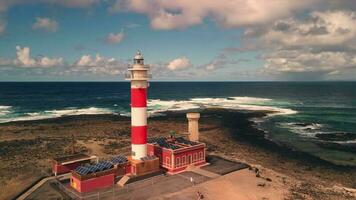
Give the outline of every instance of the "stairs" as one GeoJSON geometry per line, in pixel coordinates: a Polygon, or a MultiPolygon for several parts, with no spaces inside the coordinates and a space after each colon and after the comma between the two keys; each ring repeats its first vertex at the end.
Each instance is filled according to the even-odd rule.
{"type": "Polygon", "coordinates": [[[117,183],[118,185],[122,187],[129,181],[131,177],[127,175],[124,175],[117,183]]]}

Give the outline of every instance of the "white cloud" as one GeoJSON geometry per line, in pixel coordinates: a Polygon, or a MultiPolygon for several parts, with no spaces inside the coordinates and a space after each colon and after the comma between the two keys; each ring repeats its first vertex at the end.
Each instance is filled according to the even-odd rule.
{"type": "Polygon", "coordinates": [[[267,72],[281,74],[286,73],[291,74],[306,73],[324,75],[340,74],[344,71],[356,68],[356,13],[349,11],[335,11],[312,12],[307,16],[302,19],[290,18],[278,20],[268,27],[252,27],[245,31],[245,42],[250,40],[255,42],[257,48],[263,49],[267,52],[262,57],[265,61],[264,67],[267,72]]]}
{"type": "Polygon", "coordinates": [[[185,57],[179,57],[181,58],[177,58],[173,60],[168,63],[167,68],[172,71],[185,69],[192,66],[192,65],[189,59],[185,57]]]}
{"type": "MultiPolygon", "coordinates": [[[[355,12],[341,11],[328,11],[326,12],[312,12],[308,18],[304,20],[297,20],[292,18],[283,20],[278,20],[267,33],[264,34],[261,39],[265,42],[286,46],[304,46],[309,45],[314,46],[318,46],[341,45],[355,39],[356,35],[356,16],[355,12]]],[[[246,33],[251,30],[250,28],[246,33]]]]}
{"type": "Polygon", "coordinates": [[[290,15],[294,12],[306,8],[317,1],[315,0],[303,0],[293,1],[277,0],[271,1],[249,0],[222,0],[218,1],[214,0],[197,0],[193,1],[187,0],[179,0],[171,1],[153,0],[149,1],[141,0],[117,0],[115,4],[109,9],[112,13],[120,10],[131,11],[144,14],[150,18],[151,26],[155,29],[178,29],[200,24],[207,18],[211,18],[220,25],[226,27],[235,27],[261,24],[290,15]]]}
{"type": "Polygon", "coordinates": [[[266,58],[265,69],[277,72],[322,72],[329,73],[337,71],[349,69],[356,68],[356,55],[352,53],[344,52],[322,52],[316,53],[310,52],[306,52],[303,50],[281,50],[283,51],[278,51],[272,55],[266,58]]]}
{"type": "Polygon", "coordinates": [[[119,43],[123,40],[124,36],[124,35],[123,31],[116,33],[112,33],[108,34],[108,36],[106,38],[106,43],[109,44],[115,44],[119,43]]]}
{"type": "Polygon", "coordinates": [[[4,67],[1,69],[14,70],[21,68],[27,68],[28,73],[33,73],[37,74],[44,73],[52,75],[57,75],[84,74],[108,75],[113,76],[117,75],[122,74],[127,71],[128,63],[125,61],[118,59],[105,57],[98,54],[95,56],[88,55],[83,55],[74,62],[73,63],[65,62],[63,58],[52,58],[45,56],[35,58],[31,57],[31,49],[27,47],[16,46],[16,59],[2,58],[0,56],[0,67],[4,67]]]}
{"type": "Polygon", "coordinates": [[[127,67],[127,63],[120,60],[118,60],[114,58],[108,58],[101,56],[98,53],[94,58],[90,55],[84,55],[75,62],[71,69],[71,71],[76,72],[88,72],[96,74],[101,74],[116,75],[121,74],[126,71],[127,67]]]}
{"type": "Polygon", "coordinates": [[[205,68],[206,70],[211,71],[216,69],[216,65],[212,63],[211,63],[205,66],[205,68]]]}
{"type": "Polygon", "coordinates": [[[36,59],[31,57],[30,50],[30,48],[28,47],[24,47],[16,46],[16,58],[13,62],[13,64],[19,67],[50,67],[59,66],[63,65],[63,59],[61,58],[50,58],[45,56],[37,58],[36,59]]]}
{"type": "Polygon", "coordinates": [[[49,32],[56,32],[58,28],[58,24],[57,21],[53,20],[49,18],[43,17],[36,17],[36,21],[33,25],[32,28],[36,30],[43,30],[49,32]]]}

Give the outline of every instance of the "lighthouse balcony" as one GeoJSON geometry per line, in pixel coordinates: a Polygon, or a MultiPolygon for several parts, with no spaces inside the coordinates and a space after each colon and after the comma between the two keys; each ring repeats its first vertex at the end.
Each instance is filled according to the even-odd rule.
{"type": "Polygon", "coordinates": [[[150,70],[150,66],[148,65],[131,65],[128,67],[128,71],[148,71],[150,70]]]}
{"type": "Polygon", "coordinates": [[[136,74],[129,73],[125,74],[125,79],[128,80],[147,80],[152,78],[152,74],[136,74]]]}

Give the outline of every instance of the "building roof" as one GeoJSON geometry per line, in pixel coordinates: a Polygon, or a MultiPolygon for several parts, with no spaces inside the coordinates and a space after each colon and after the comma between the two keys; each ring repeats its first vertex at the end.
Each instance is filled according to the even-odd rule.
{"type": "Polygon", "coordinates": [[[73,155],[69,155],[65,156],[57,157],[53,159],[56,163],[63,164],[75,162],[85,160],[90,160],[91,158],[91,157],[85,154],[75,154],[73,155]]]}
{"type": "Polygon", "coordinates": [[[76,173],[78,173],[80,175],[86,175],[97,172],[104,171],[108,169],[110,169],[114,167],[115,166],[111,163],[107,161],[102,161],[98,163],[93,165],[80,166],[75,169],[76,173]]]}
{"type": "Polygon", "coordinates": [[[96,164],[90,164],[82,166],[77,167],[75,170],[76,173],[80,175],[86,175],[111,169],[115,166],[113,165],[122,164],[128,162],[127,158],[125,156],[119,155],[108,160],[102,161],[96,164]]]}
{"type": "Polygon", "coordinates": [[[185,147],[189,147],[196,146],[201,144],[203,143],[190,141],[182,137],[176,137],[178,138],[170,137],[157,137],[153,138],[149,138],[148,140],[148,143],[155,144],[163,148],[174,150],[180,149],[185,147]]]}

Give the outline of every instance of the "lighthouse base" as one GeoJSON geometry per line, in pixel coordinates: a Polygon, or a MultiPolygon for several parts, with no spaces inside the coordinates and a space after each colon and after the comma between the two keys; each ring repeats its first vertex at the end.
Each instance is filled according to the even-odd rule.
{"type": "Polygon", "coordinates": [[[155,156],[148,156],[138,160],[134,159],[130,156],[128,156],[127,159],[128,159],[130,164],[131,164],[131,174],[135,176],[140,176],[157,172],[160,170],[159,162],[159,158],[155,156]]]}

